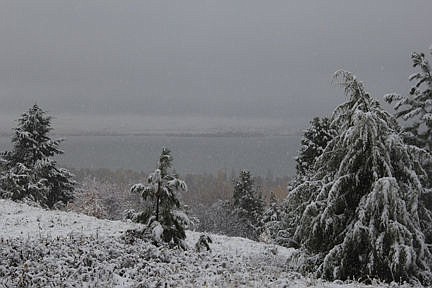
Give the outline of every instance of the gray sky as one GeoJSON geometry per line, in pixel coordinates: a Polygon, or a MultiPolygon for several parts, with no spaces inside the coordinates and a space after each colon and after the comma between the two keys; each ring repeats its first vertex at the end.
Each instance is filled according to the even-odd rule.
{"type": "Polygon", "coordinates": [[[35,102],[55,115],[61,125],[85,130],[93,124],[104,130],[108,124],[114,130],[125,126],[138,130],[146,125],[142,120],[158,116],[174,116],[178,128],[190,126],[191,119],[206,119],[215,126],[239,120],[245,127],[268,121],[270,126],[284,125],[300,129],[314,116],[330,113],[337,104],[343,101],[342,91],[331,84],[332,73],[341,68],[354,72],[377,98],[393,90],[404,94],[410,86],[407,77],[412,71],[410,56],[411,51],[426,51],[432,43],[432,0],[354,0],[308,1],[202,0],[166,1],[160,0],[130,1],[22,0],[5,1],[0,2],[0,120],[5,119],[0,127],[9,126],[9,121],[35,102]]]}

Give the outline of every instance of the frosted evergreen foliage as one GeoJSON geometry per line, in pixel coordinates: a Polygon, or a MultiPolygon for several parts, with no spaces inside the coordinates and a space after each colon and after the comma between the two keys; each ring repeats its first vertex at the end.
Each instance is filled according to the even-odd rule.
{"type": "Polygon", "coordinates": [[[179,191],[187,191],[187,187],[184,181],[179,179],[177,175],[172,170],[172,158],[170,150],[163,148],[159,160],[158,166],[156,170],[148,176],[147,184],[136,184],[131,187],[131,192],[141,194],[142,198],[154,202],[149,208],[137,214],[133,215],[133,219],[138,222],[145,224],[150,228],[153,239],[157,242],[164,242],[171,243],[177,246],[184,247],[184,240],[186,236],[184,230],[190,222],[188,216],[182,211],[178,195],[179,191]]]}
{"type": "Polygon", "coordinates": [[[419,71],[409,76],[409,80],[414,82],[414,85],[407,96],[403,96],[396,94],[391,94],[385,95],[384,99],[389,103],[394,103],[394,109],[397,111],[395,115],[397,118],[401,118],[406,121],[405,135],[407,140],[410,144],[414,144],[422,148],[426,148],[430,153],[432,150],[432,77],[430,64],[423,53],[413,53],[411,56],[413,63],[413,67],[417,68],[419,71]]]}
{"type": "Polygon", "coordinates": [[[264,226],[262,234],[260,236],[260,241],[267,243],[272,243],[277,244],[283,246],[290,246],[288,247],[296,246],[289,235],[286,225],[286,221],[285,221],[287,217],[286,212],[286,208],[275,196],[273,192],[271,194],[269,205],[265,210],[262,217],[262,221],[264,226]]]}
{"type": "Polygon", "coordinates": [[[345,89],[347,102],[337,107],[332,117],[332,124],[339,128],[338,135],[331,140],[316,163],[317,172],[310,180],[301,184],[292,191],[292,195],[304,195],[304,206],[299,225],[295,232],[295,238],[306,248],[310,255],[309,261],[303,265],[302,269],[316,271],[318,276],[330,279],[360,279],[377,278],[387,281],[403,281],[418,280],[425,284],[429,284],[431,279],[431,255],[426,244],[418,213],[419,197],[424,191],[417,169],[416,157],[399,136],[399,128],[395,119],[381,108],[378,102],[366,92],[361,82],[348,72],[340,71],[335,74],[345,89]]]}
{"type": "MultiPolygon", "coordinates": [[[[393,103],[396,111],[395,117],[405,120],[404,138],[406,142],[426,150],[426,152],[411,146],[411,149],[417,157],[421,165],[419,169],[423,169],[428,176],[421,182],[427,187],[432,187],[432,159],[430,154],[432,151],[432,79],[431,68],[429,62],[426,58],[425,54],[414,52],[411,56],[413,67],[419,71],[414,73],[409,76],[409,80],[415,82],[407,96],[403,96],[396,94],[388,94],[383,97],[389,103],[393,103]]],[[[432,243],[432,216],[430,211],[432,210],[432,193],[426,191],[426,193],[422,193],[419,209],[420,217],[423,230],[427,237],[428,243],[432,243]]]]}
{"type": "Polygon", "coordinates": [[[238,178],[234,179],[233,203],[234,211],[233,211],[244,223],[245,227],[249,232],[247,237],[249,238],[256,239],[260,233],[262,228],[262,218],[264,206],[264,203],[256,188],[254,179],[249,170],[241,170],[238,178]]]}
{"type": "Polygon", "coordinates": [[[314,174],[308,177],[296,177],[288,188],[288,195],[284,202],[281,204],[283,215],[280,224],[281,230],[277,234],[276,239],[275,237],[276,242],[285,247],[291,247],[293,243],[298,245],[298,239],[295,239],[295,233],[299,226],[303,213],[308,205],[313,199],[315,191],[320,188],[320,182],[313,179],[314,174]]]}
{"type": "Polygon", "coordinates": [[[273,192],[271,192],[269,206],[265,209],[262,217],[262,221],[264,226],[264,230],[260,238],[262,238],[263,242],[273,242],[272,239],[275,239],[277,234],[280,229],[280,223],[282,216],[282,212],[278,202],[273,192]]]}
{"type": "Polygon", "coordinates": [[[301,147],[296,158],[297,166],[297,172],[296,176],[291,182],[288,188],[288,201],[284,201],[282,205],[284,214],[280,222],[281,231],[278,232],[275,239],[278,244],[289,247],[297,246],[298,244],[293,237],[310,196],[310,191],[315,189],[311,186],[316,185],[312,182],[308,181],[316,172],[315,164],[331,140],[337,135],[337,131],[332,125],[331,119],[324,117],[323,118],[315,117],[310,123],[310,127],[305,131],[301,141],[301,147]],[[297,188],[295,191],[292,191],[293,186],[297,188]]]}
{"type": "Polygon", "coordinates": [[[309,174],[313,168],[316,160],[322,153],[330,140],[336,135],[336,131],[331,127],[331,122],[329,118],[325,117],[322,118],[316,117],[310,122],[310,127],[305,131],[301,141],[301,147],[298,154],[300,154],[296,158],[297,165],[296,166],[298,176],[305,176],[309,174]]]}
{"type": "Polygon", "coordinates": [[[14,200],[28,200],[38,202],[41,206],[52,208],[65,204],[73,198],[74,187],[76,183],[72,180],[73,176],[68,170],[56,167],[56,162],[51,158],[64,152],[58,148],[62,140],[52,139],[48,134],[52,130],[51,123],[51,117],[36,104],[25,113],[18,119],[18,124],[12,139],[13,145],[13,149],[2,153],[3,167],[3,171],[0,177],[1,195],[2,198],[10,198],[14,200]]]}

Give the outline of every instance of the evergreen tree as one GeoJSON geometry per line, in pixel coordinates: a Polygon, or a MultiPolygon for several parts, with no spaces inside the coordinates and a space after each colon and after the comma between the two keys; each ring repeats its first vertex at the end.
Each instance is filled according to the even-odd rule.
{"type": "Polygon", "coordinates": [[[265,210],[262,217],[262,221],[264,226],[264,230],[260,237],[264,242],[273,242],[279,245],[277,238],[278,232],[282,229],[281,224],[283,212],[282,213],[282,208],[278,202],[275,195],[272,191],[271,193],[269,202],[269,206],[265,210]]]}
{"type": "Polygon", "coordinates": [[[298,176],[302,177],[308,175],[312,170],[316,160],[322,153],[330,140],[334,137],[336,133],[334,129],[331,128],[331,122],[329,118],[325,117],[322,118],[316,117],[310,122],[310,127],[305,131],[301,141],[301,147],[297,157],[296,158],[297,166],[296,164],[297,172],[298,176]]]}
{"type": "Polygon", "coordinates": [[[430,152],[432,152],[432,79],[431,68],[428,61],[423,53],[413,53],[411,56],[413,63],[413,67],[417,68],[421,70],[409,76],[409,80],[416,82],[410,91],[408,96],[403,96],[396,94],[389,94],[384,96],[384,99],[389,103],[394,103],[394,109],[398,112],[394,115],[398,118],[401,118],[406,121],[405,136],[407,142],[426,149],[430,152]]]}
{"type": "Polygon", "coordinates": [[[304,206],[295,235],[296,240],[307,250],[310,256],[302,268],[317,271],[318,276],[330,279],[358,279],[377,278],[387,281],[419,280],[424,284],[429,284],[431,279],[431,255],[425,241],[419,218],[419,197],[424,190],[420,179],[423,175],[414,150],[405,144],[399,135],[400,129],[395,119],[381,108],[378,102],[366,92],[361,82],[348,72],[340,71],[335,74],[342,82],[348,101],[336,108],[331,121],[338,129],[338,135],[330,141],[316,163],[317,171],[311,179],[301,184],[293,190],[290,197],[295,197],[299,194],[304,195],[304,206]]]}
{"type": "Polygon", "coordinates": [[[261,220],[264,207],[264,203],[255,186],[255,181],[249,170],[241,170],[239,177],[233,180],[234,184],[233,199],[232,203],[234,208],[233,212],[245,223],[245,234],[243,236],[254,239],[257,239],[262,227],[262,222],[261,220]]]}
{"type": "Polygon", "coordinates": [[[316,172],[315,164],[317,160],[321,155],[330,141],[337,135],[336,129],[332,127],[331,119],[324,117],[315,117],[310,123],[310,127],[305,131],[301,141],[301,147],[296,158],[297,165],[296,168],[297,172],[296,176],[290,183],[288,187],[288,194],[287,201],[282,202],[280,209],[284,212],[278,225],[280,230],[273,236],[274,241],[280,245],[288,247],[297,247],[298,245],[294,238],[294,233],[298,226],[302,214],[311,195],[309,191],[313,190],[313,183],[308,181],[316,172]],[[292,191],[294,187],[298,188],[294,191],[292,191]],[[303,183],[309,183],[304,185],[299,185],[303,183]]]}
{"type": "Polygon", "coordinates": [[[185,213],[180,210],[180,202],[178,198],[177,192],[182,191],[187,191],[187,187],[184,181],[179,179],[177,175],[172,170],[172,158],[170,150],[163,148],[159,160],[157,169],[152,173],[148,177],[146,185],[140,183],[136,184],[131,187],[131,192],[136,193],[140,193],[143,199],[152,201],[153,205],[148,209],[134,215],[133,219],[138,222],[145,224],[151,227],[154,240],[158,242],[163,240],[164,242],[171,243],[184,248],[183,240],[187,237],[184,230],[189,223],[189,220],[185,213]]]}
{"type": "Polygon", "coordinates": [[[42,206],[52,208],[59,204],[64,205],[73,198],[73,191],[76,183],[72,179],[73,175],[65,169],[56,167],[56,162],[51,158],[64,152],[58,148],[62,140],[54,139],[50,138],[49,133],[52,129],[51,124],[51,117],[36,104],[19,118],[17,127],[12,139],[13,149],[2,153],[3,163],[3,171],[0,177],[1,197],[16,200],[23,200],[27,199],[37,202],[42,206]]]}

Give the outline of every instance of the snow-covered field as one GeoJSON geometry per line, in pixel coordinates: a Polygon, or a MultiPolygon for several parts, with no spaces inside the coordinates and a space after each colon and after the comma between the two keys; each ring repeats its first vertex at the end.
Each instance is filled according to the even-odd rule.
{"type": "Polygon", "coordinates": [[[353,282],[326,282],[319,279],[303,277],[297,273],[288,270],[286,264],[294,250],[256,242],[247,239],[217,235],[210,235],[213,240],[211,252],[196,252],[193,248],[201,233],[187,231],[187,241],[190,248],[187,252],[158,247],[138,239],[131,241],[122,236],[124,231],[138,226],[138,224],[116,221],[101,220],[83,215],[69,212],[49,211],[0,199],[0,287],[329,287],[399,287],[395,285],[378,284],[369,286],[353,282]]]}

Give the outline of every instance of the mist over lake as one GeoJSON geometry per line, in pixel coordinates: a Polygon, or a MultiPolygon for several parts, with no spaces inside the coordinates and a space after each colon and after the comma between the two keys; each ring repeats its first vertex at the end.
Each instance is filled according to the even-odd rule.
{"type": "MultiPolygon", "coordinates": [[[[77,135],[73,136],[64,136],[65,140],[61,146],[65,153],[58,160],[59,164],[72,168],[105,168],[113,170],[120,169],[130,169],[139,171],[150,172],[155,168],[162,146],[171,149],[174,160],[174,166],[179,174],[194,174],[215,173],[219,170],[224,169],[229,173],[233,170],[237,172],[241,169],[249,169],[256,175],[266,176],[270,173],[274,176],[290,176],[295,174],[295,158],[300,142],[300,136],[245,136],[185,135],[181,136],[169,135],[77,135]]],[[[11,138],[7,136],[0,136],[0,150],[10,149],[11,138]]]]}

